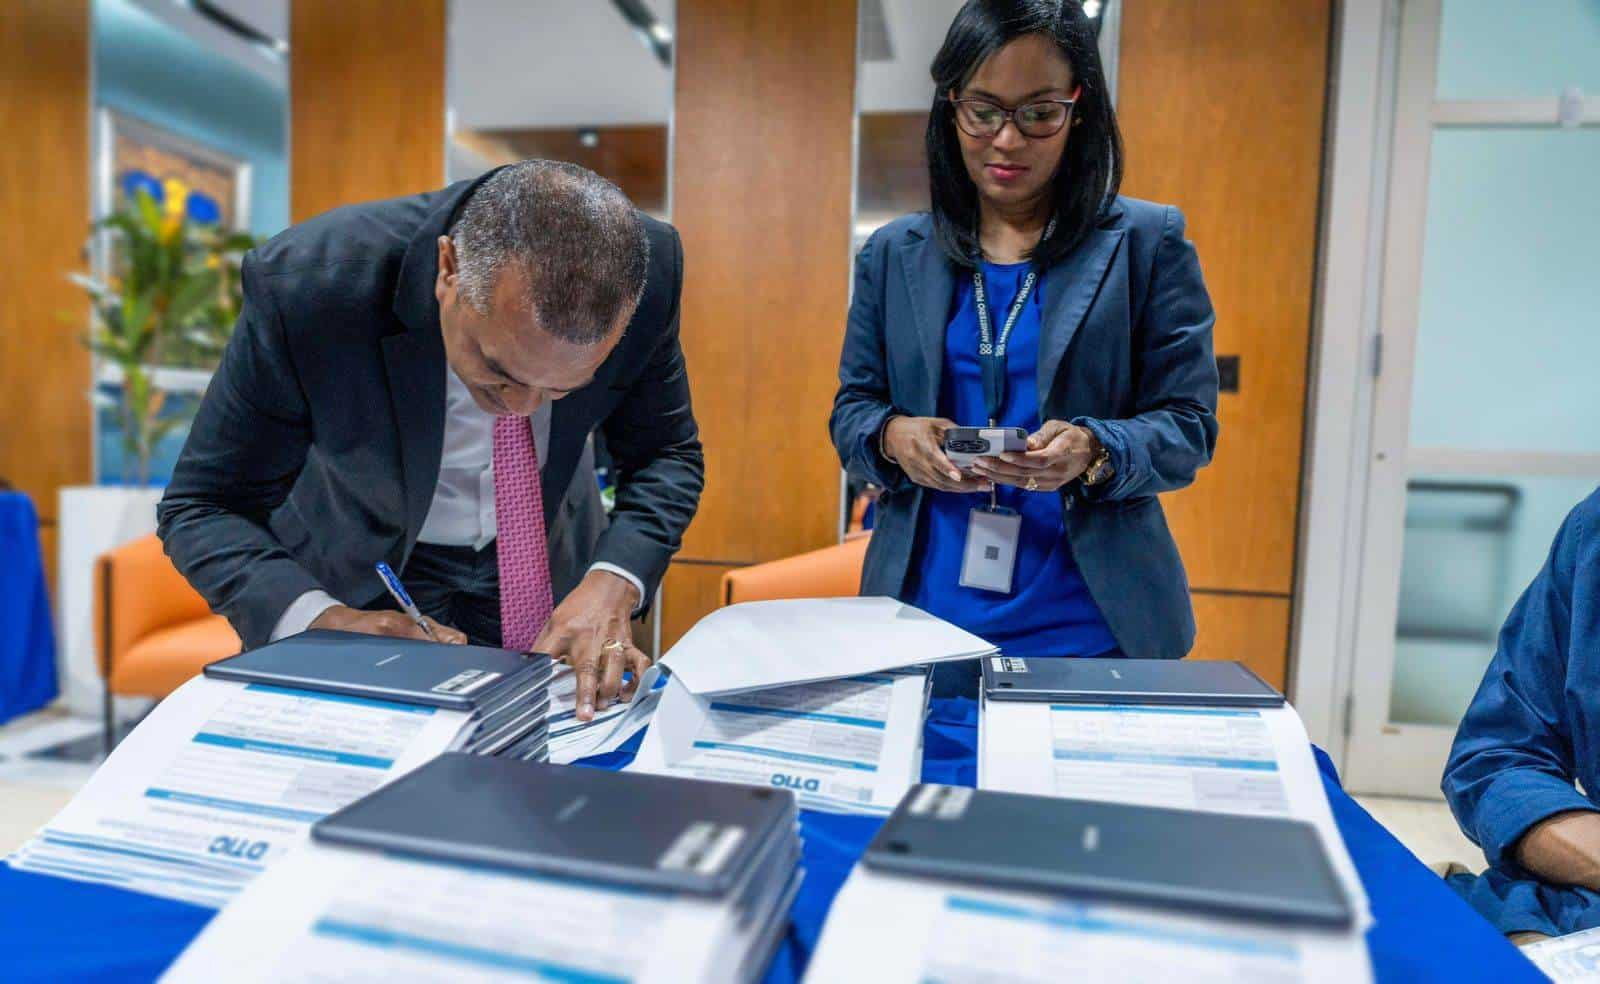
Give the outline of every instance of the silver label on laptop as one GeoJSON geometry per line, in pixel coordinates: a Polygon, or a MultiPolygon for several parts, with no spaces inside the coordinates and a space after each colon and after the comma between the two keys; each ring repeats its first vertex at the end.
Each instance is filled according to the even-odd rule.
{"type": "Polygon", "coordinates": [[[708,821],[695,821],[683,830],[656,862],[656,866],[663,870],[692,871],[702,875],[713,875],[721,869],[745,838],[744,827],[730,824],[723,825],[708,821]]]}
{"type": "Polygon", "coordinates": [[[924,785],[918,789],[917,794],[907,809],[910,814],[918,816],[929,816],[935,819],[946,820],[959,819],[965,814],[973,794],[973,788],[936,785],[924,785]]]}
{"type": "Polygon", "coordinates": [[[1029,672],[1025,659],[1008,657],[991,657],[991,664],[994,671],[1004,673],[1025,673],[1029,672]]]}
{"type": "Polygon", "coordinates": [[[458,695],[469,694],[488,685],[501,677],[502,673],[481,669],[467,669],[431,688],[433,692],[458,695]]]}

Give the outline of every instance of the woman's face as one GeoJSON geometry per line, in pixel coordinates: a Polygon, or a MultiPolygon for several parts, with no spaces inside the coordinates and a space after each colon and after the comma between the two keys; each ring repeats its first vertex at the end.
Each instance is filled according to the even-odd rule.
{"type": "MultiPolygon", "coordinates": [[[[1014,121],[1008,121],[994,137],[975,137],[955,126],[966,169],[981,198],[992,205],[1013,208],[1030,205],[1047,197],[1071,129],[1069,124],[1050,137],[1028,138],[1019,131],[1014,121]]],[[[1073,97],[1074,82],[1070,65],[1052,40],[1036,33],[1008,43],[980,65],[963,90],[951,93],[952,98],[980,98],[1010,110],[1041,100],[1068,99],[1073,97]]]]}

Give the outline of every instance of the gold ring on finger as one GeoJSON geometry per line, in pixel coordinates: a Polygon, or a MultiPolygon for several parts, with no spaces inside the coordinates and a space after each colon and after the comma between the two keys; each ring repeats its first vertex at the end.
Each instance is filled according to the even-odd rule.
{"type": "Polygon", "coordinates": [[[1038,491],[1039,487],[1037,477],[1030,476],[1025,486],[1025,491],[1032,492],[1038,491]]]}
{"type": "Polygon", "coordinates": [[[625,643],[619,640],[611,639],[602,644],[601,650],[605,652],[613,652],[622,650],[626,648],[625,643]]]}

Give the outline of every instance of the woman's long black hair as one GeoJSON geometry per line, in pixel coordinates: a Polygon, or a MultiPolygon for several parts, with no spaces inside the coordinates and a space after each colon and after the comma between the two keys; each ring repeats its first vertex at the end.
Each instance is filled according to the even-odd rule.
{"type": "Polygon", "coordinates": [[[936,89],[925,138],[936,239],[952,261],[961,266],[974,266],[982,255],[978,235],[978,192],[964,165],[948,93],[961,91],[981,64],[1009,42],[1036,33],[1056,42],[1081,90],[1073,111],[1074,122],[1054,179],[1053,196],[1057,229],[1034,249],[1032,258],[1045,267],[1063,258],[1094,228],[1103,207],[1118,194],[1123,171],[1122,142],[1098,50],[1095,27],[1083,11],[1079,0],[969,0],[956,16],[930,69],[936,89]]]}

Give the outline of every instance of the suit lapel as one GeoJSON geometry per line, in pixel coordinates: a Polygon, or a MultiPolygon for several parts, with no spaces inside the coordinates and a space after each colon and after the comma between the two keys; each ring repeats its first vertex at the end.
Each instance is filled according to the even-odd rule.
{"type": "Polygon", "coordinates": [[[550,429],[545,458],[541,460],[541,493],[546,530],[550,529],[566,489],[558,485],[556,478],[564,471],[571,481],[572,471],[563,464],[571,452],[572,439],[578,436],[576,416],[578,395],[575,394],[551,404],[550,429]]]}
{"type": "Polygon", "coordinates": [[[446,363],[441,336],[436,325],[431,331],[414,329],[385,337],[382,341],[384,361],[401,458],[403,486],[405,495],[407,542],[414,540],[426,516],[438,479],[442,447],[445,408],[444,375],[446,363]]]}
{"type": "Polygon", "coordinates": [[[1045,301],[1042,317],[1037,383],[1043,416],[1050,401],[1051,388],[1063,358],[1097,293],[1126,231],[1121,228],[1097,228],[1074,250],[1047,273],[1045,284],[1045,301]]]}
{"type": "Polygon", "coordinates": [[[951,265],[936,242],[929,238],[907,241],[901,252],[902,267],[913,308],[913,314],[923,354],[925,373],[922,400],[905,408],[924,416],[936,415],[949,309],[954,287],[954,275],[951,265]]]}
{"type": "Polygon", "coordinates": [[[453,214],[477,186],[495,171],[468,182],[460,182],[434,194],[435,202],[410,242],[401,263],[392,301],[396,321],[382,339],[381,344],[401,460],[405,502],[407,544],[413,543],[424,521],[437,486],[444,430],[446,361],[435,294],[438,237],[447,232],[453,214]]]}

